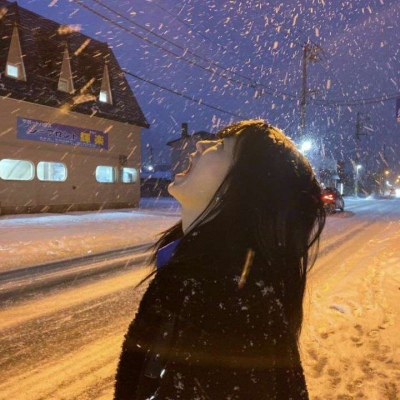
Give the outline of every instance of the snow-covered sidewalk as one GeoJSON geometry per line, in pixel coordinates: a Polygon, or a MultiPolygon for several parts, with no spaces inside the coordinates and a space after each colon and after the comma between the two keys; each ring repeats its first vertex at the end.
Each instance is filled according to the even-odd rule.
{"type": "Polygon", "coordinates": [[[84,212],[74,212],[62,214],[48,214],[14,215],[0,216],[0,272],[49,262],[129,246],[156,241],[158,234],[172,225],[180,219],[180,208],[176,201],[166,198],[157,199],[142,199],[139,209],[127,209],[84,212]]]}

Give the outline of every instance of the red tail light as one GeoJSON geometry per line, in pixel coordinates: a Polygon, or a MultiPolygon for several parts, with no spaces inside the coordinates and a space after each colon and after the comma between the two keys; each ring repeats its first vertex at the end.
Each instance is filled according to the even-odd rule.
{"type": "Polygon", "coordinates": [[[334,199],[333,195],[329,194],[325,195],[324,194],[322,198],[324,199],[333,201],[334,199]]]}

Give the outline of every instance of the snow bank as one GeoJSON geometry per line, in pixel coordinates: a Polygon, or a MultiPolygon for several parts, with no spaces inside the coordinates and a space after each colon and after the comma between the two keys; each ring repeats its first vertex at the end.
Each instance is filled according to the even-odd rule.
{"type": "Polygon", "coordinates": [[[72,257],[155,241],[159,233],[168,228],[178,221],[180,217],[179,207],[176,201],[170,199],[154,200],[143,199],[143,209],[104,210],[95,212],[74,212],[62,214],[41,214],[4,216],[0,217],[0,256],[1,260],[0,271],[10,270],[72,257]]]}

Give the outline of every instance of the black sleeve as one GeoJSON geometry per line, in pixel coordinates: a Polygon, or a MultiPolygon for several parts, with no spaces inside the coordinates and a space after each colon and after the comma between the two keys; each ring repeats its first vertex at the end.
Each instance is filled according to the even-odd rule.
{"type": "Polygon", "coordinates": [[[135,400],[138,388],[139,380],[140,380],[147,353],[160,329],[161,319],[161,314],[158,306],[159,298],[157,295],[157,285],[153,280],[150,284],[140,303],[138,311],[134,319],[131,323],[125,336],[116,375],[114,398],[116,400],[135,400]]]}
{"type": "Polygon", "coordinates": [[[159,271],[150,283],[141,301],[135,317],[131,323],[125,336],[116,375],[114,400],[136,400],[138,392],[142,393],[148,389],[152,391],[152,386],[158,383],[154,378],[155,372],[168,356],[174,321],[182,300],[179,289],[181,282],[178,275],[172,267],[170,271],[159,271]]]}

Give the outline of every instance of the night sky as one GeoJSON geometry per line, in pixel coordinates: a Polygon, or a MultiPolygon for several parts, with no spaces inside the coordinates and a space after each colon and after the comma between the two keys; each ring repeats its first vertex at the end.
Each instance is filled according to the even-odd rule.
{"type": "Polygon", "coordinates": [[[167,141],[179,138],[181,122],[188,122],[190,133],[201,130],[215,132],[226,124],[245,118],[263,118],[283,129],[294,141],[299,141],[300,109],[303,46],[307,42],[321,47],[316,62],[308,63],[308,99],[306,123],[306,134],[316,144],[313,156],[329,155],[349,163],[356,158],[355,132],[358,112],[362,126],[358,158],[365,170],[376,170],[382,167],[384,155],[393,174],[400,174],[400,124],[396,120],[396,96],[400,97],[400,0],[363,0],[345,1],[303,0],[299,1],[171,0],[19,0],[19,5],[62,24],[79,25],[82,33],[108,43],[113,49],[122,68],[142,79],[126,76],[151,126],[149,130],[142,130],[142,154],[146,162],[150,153],[147,144],[152,146],[156,164],[169,163],[167,141]],[[160,85],[181,95],[177,95],[159,87],[160,85]]]}

